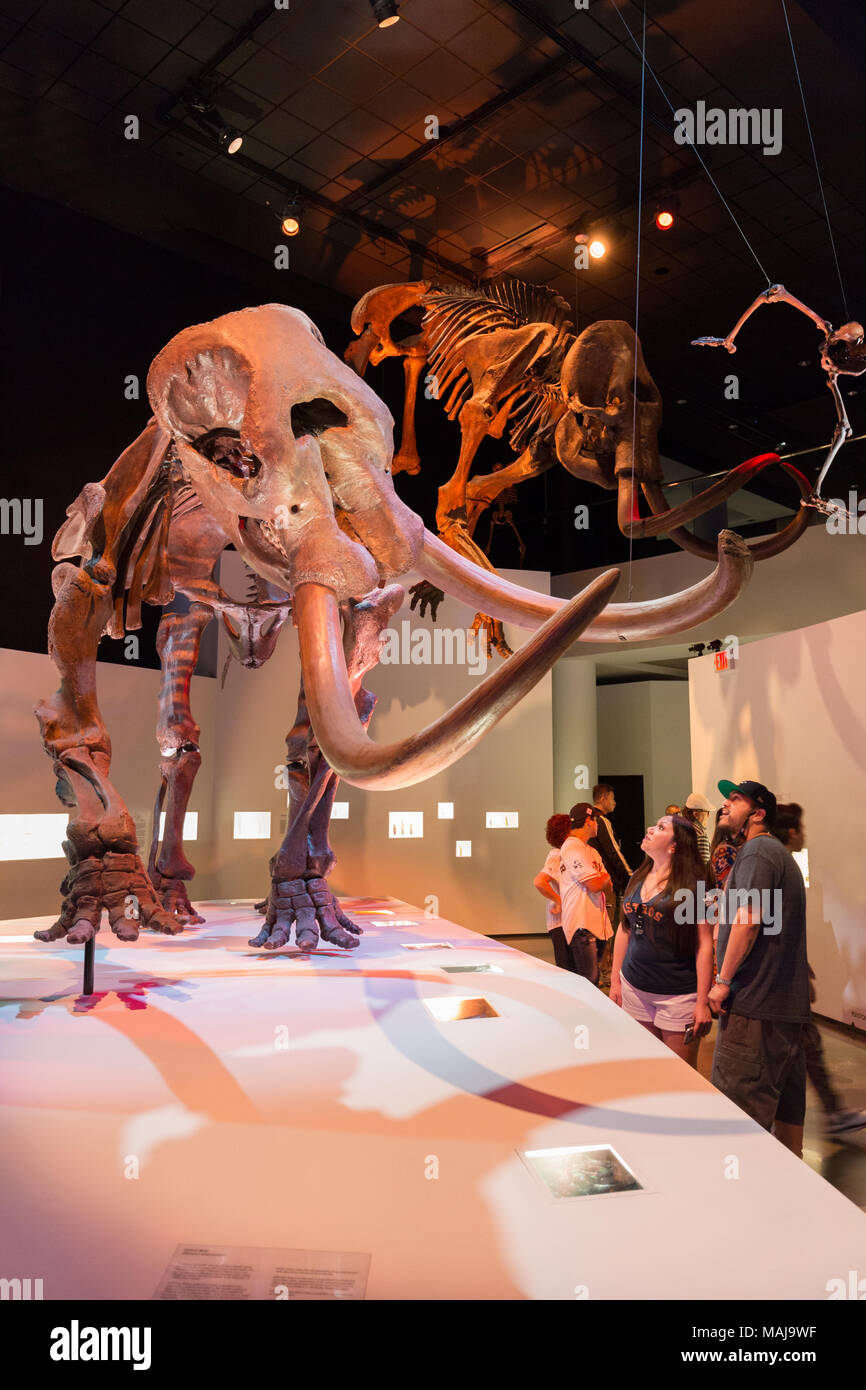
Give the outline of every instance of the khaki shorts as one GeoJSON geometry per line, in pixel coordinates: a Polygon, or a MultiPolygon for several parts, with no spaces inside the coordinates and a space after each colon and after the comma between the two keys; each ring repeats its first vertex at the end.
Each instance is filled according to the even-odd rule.
{"type": "Polygon", "coordinates": [[[805,1055],[803,1045],[805,1023],[752,1018],[724,1011],[720,1017],[711,1076],[714,1085],[765,1129],[770,1130],[775,1121],[796,1125],[803,1124],[805,1113],[806,1079],[805,1055]]]}

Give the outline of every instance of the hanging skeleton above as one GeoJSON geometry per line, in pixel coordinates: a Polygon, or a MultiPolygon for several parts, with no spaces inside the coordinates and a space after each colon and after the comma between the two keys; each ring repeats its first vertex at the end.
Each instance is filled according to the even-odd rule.
{"type": "MultiPolygon", "coordinates": [[[[769,465],[777,463],[794,478],[802,499],[812,492],[801,472],[771,452],[746,461],[701,493],[676,507],[667,507],[658,452],[662,402],[633,329],[624,320],[593,322],[577,336],[568,303],[548,288],[511,280],[473,290],[465,287],[435,288],[427,281],[382,286],[367,293],[354,308],[351,321],[357,340],[346,349],[346,361],[360,374],[389,357],[403,358],[406,378],[401,446],[394,460],[394,471],[420,472],[414,420],[418,384],[424,372],[431,392],[460,427],[460,450],[454,474],[438,489],[437,532],[450,548],[488,569],[494,568],[473,537],[480,517],[503,491],[558,464],[577,477],[618,493],[618,526],[626,537],[643,538],[667,534],[683,548],[711,560],[716,546],[686,530],[688,523],[712,510],[769,465]],[[506,438],[515,460],[497,471],[472,477],[471,468],[482,440],[506,438]],[[394,322],[413,307],[424,311],[420,330],[399,341],[391,333],[394,322]],[[640,493],[649,507],[650,516],[640,515],[640,493]]],[[[797,539],[809,522],[802,507],[782,530],[749,546],[756,560],[778,554],[797,539]]],[[[480,612],[473,624],[504,657],[510,654],[500,621],[480,612]]],[[[413,600],[436,615],[442,592],[424,583],[413,589],[413,600]]]]}
{"type": "Polygon", "coordinates": [[[820,366],[827,376],[827,384],[832,394],[836,412],[836,426],[813,493],[805,500],[807,505],[829,514],[836,509],[821,496],[821,490],[830,468],[839,451],[853,433],[838,384],[839,375],[860,376],[866,369],[866,345],[863,325],[855,321],[849,322],[836,329],[779,284],[771,286],[756,298],[725,338],[701,337],[692,341],[695,346],[722,346],[730,353],[736,352],[735,340],[742,327],[756,310],[764,305],[775,303],[786,303],[812,320],[823,335],[820,347],[820,366]]]}

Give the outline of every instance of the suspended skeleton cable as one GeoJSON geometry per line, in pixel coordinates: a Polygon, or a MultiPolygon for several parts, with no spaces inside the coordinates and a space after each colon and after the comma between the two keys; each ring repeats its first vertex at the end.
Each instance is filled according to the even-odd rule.
{"type": "Polygon", "coordinates": [[[812,128],[810,120],[792,32],[787,9],[786,0],[781,0],[782,7],[804,114],[811,147],[814,166],[826,220],[829,238],[840,286],[846,320],[850,318],[846,293],[825,194],[823,181],[820,170],[812,128]]]}
{"type": "MultiPolygon", "coordinates": [[[[740,234],[749,252],[769,285],[772,281],[754,249],[748,237],[731,207],[725,198],[705,161],[692,140],[686,141],[698,159],[703,169],[740,234]]],[[[635,36],[622,13],[616,0],[611,1],[625,29],[638,52],[642,52],[642,59],[671,113],[675,116],[675,109],[651,65],[646,63],[645,53],[635,36]]]]}
{"type": "MultiPolygon", "coordinates": [[[[643,173],[645,112],[646,36],[646,0],[644,0],[643,10],[640,123],[638,186],[636,259],[635,304],[634,328],[635,338],[633,393],[633,409],[631,457],[631,497],[634,498],[635,455],[637,444],[637,413],[640,283],[643,173]]],[[[634,516],[629,527],[629,550],[627,600],[631,602],[633,582],[633,541],[634,529],[634,516]]]]}

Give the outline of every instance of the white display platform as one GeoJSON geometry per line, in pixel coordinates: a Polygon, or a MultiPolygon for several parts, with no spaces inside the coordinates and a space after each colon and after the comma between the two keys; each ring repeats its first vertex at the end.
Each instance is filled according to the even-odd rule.
{"type": "Polygon", "coordinates": [[[0,923],[0,1205],[0,1275],[43,1279],[45,1299],[152,1299],[179,1244],[301,1251],[370,1255],[367,1299],[827,1299],[827,1282],[866,1269],[866,1216],[586,982],[513,949],[391,899],[343,901],[367,930],[358,951],[261,952],[246,945],[261,921],[249,906],[202,904],[207,924],[172,939],[144,932],[138,944],[121,948],[106,927],[97,939],[95,997],[80,998],[82,949],[36,944],[30,934],[50,919],[0,923]],[[610,1144],[633,1171],[644,1190],[564,1199],[553,1197],[517,1154],[519,1150],[610,1144]],[[486,997],[499,1016],[437,1022],[423,1001],[486,997]],[[442,966],[491,964],[497,971],[448,975],[442,966]],[[449,942],[452,949],[406,950],[412,942],[449,942]]]}

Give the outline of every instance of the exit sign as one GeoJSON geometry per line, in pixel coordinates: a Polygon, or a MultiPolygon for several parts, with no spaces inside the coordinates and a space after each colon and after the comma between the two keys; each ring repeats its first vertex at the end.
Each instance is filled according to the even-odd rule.
{"type": "Polygon", "coordinates": [[[718,672],[729,669],[729,659],[727,651],[719,651],[714,654],[714,669],[718,672]]]}

